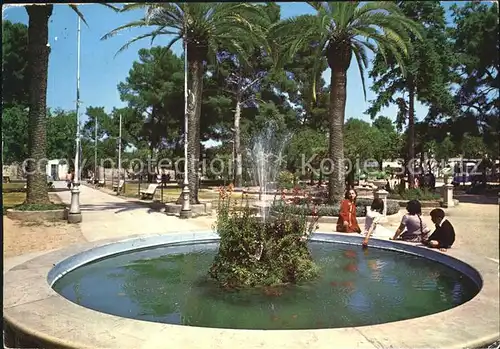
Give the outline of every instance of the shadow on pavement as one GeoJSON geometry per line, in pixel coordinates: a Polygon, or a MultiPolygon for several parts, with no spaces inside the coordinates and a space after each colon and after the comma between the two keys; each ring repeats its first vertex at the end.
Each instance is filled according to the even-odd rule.
{"type": "Polygon", "coordinates": [[[115,214],[147,208],[149,208],[147,211],[148,214],[155,213],[160,213],[164,206],[158,203],[150,203],[138,201],[130,201],[126,202],[121,202],[119,203],[113,202],[98,204],[81,204],[81,211],[84,212],[114,211],[115,214]]]}
{"type": "Polygon", "coordinates": [[[498,205],[499,203],[499,199],[497,195],[489,195],[458,193],[454,194],[454,198],[458,199],[460,203],[484,204],[491,204],[498,205]]]}

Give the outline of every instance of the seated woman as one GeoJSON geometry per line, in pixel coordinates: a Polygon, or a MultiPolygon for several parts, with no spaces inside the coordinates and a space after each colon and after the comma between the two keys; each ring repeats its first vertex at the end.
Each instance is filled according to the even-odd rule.
{"type": "Polygon", "coordinates": [[[338,221],[337,220],[336,232],[356,233],[360,233],[361,231],[358,224],[356,214],[356,200],[357,194],[354,189],[349,189],[351,190],[346,191],[345,198],[341,204],[338,221]]]}
{"type": "Polygon", "coordinates": [[[450,222],[445,218],[445,214],[443,210],[439,208],[431,210],[430,215],[432,220],[436,227],[435,231],[431,235],[427,241],[423,242],[432,248],[439,248],[440,251],[444,252],[452,246],[455,240],[455,233],[454,228],[450,222]]]}
{"type": "Polygon", "coordinates": [[[384,227],[380,224],[380,221],[383,216],[384,203],[382,199],[378,198],[375,198],[372,203],[370,209],[368,209],[365,219],[365,237],[363,245],[367,245],[368,241],[371,236],[378,238],[387,238],[392,237],[393,233],[388,229],[384,227]]]}
{"type": "Polygon", "coordinates": [[[428,237],[430,230],[422,220],[421,217],[422,212],[421,209],[421,203],[417,200],[412,200],[408,202],[406,207],[408,214],[404,215],[399,226],[391,240],[400,239],[404,241],[415,242],[422,242],[428,239],[428,237]]]}

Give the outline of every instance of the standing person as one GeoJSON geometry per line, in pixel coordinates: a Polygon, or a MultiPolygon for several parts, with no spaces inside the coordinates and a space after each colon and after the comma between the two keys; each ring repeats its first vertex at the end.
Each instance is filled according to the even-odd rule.
{"type": "Polygon", "coordinates": [[[427,240],[430,230],[422,220],[421,217],[422,213],[421,208],[421,203],[417,200],[412,200],[408,202],[406,207],[408,214],[404,215],[399,226],[394,235],[391,239],[393,240],[400,239],[404,241],[415,242],[423,242],[427,240]]]}
{"type": "Polygon", "coordinates": [[[70,189],[71,189],[72,181],[72,171],[70,170],[69,169],[66,175],[66,180],[67,188],[70,189]]]}
{"type": "Polygon", "coordinates": [[[435,176],[432,171],[429,171],[428,175],[429,181],[429,189],[433,192],[435,192],[436,179],[435,176]]]}
{"type": "Polygon", "coordinates": [[[440,251],[444,252],[452,246],[455,240],[455,233],[454,228],[450,222],[445,218],[445,212],[439,208],[431,210],[430,215],[432,220],[436,227],[435,231],[431,235],[427,241],[425,241],[428,247],[434,248],[438,248],[440,251]]]}
{"type": "Polygon", "coordinates": [[[339,215],[336,228],[336,232],[356,233],[360,233],[361,231],[358,224],[356,214],[356,202],[357,194],[354,189],[348,189],[345,194],[345,198],[341,203],[339,215]]]}

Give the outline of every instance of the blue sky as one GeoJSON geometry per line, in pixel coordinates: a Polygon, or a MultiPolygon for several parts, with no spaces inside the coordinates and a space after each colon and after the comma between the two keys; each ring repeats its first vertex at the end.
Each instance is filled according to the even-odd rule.
{"type": "MultiPolygon", "coordinates": [[[[103,35],[124,24],[142,17],[144,11],[138,10],[133,12],[118,14],[98,4],[80,5],[89,27],[82,23],[81,41],[80,91],[83,113],[87,106],[104,106],[108,113],[114,107],[124,107],[124,103],[120,101],[116,85],[126,78],[133,62],[138,59],[138,49],[150,47],[150,40],[146,39],[133,44],[125,51],[114,57],[118,49],[133,37],[148,32],[148,30],[139,28],[125,32],[105,41],[99,40],[103,35]]],[[[48,89],[47,101],[49,108],[75,109],[77,50],[76,39],[77,15],[66,5],[55,5],[49,26],[49,42],[52,47],[49,64],[48,89]]],[[[359,72],[353,61],[348,71],[346,118],[359,118],[369,121],[369,117],[363,114],[370,104],[364,99],[359,72]]],[[[282,3],[282,17],[289,17],[314,12],[308,4],[298,3],[282,3]]],[[[3,7],[3,19],[27,24],[28,17],[24,7],[3,7]]],[[[385,115],[395,120],[396,106],[391,106],[381,111],[380,115],[385,115]]],[[[420,119],[426,116],[427,108],[417,103],[416,108],[416,117],[420,119]]],[[[170,40],[169,36],[156,38],[154,45],[166,45],[170,40]]],[[[366,76],[367,90],[367,100],[374,99],[374,94],[368,89],[372,82],[366,76]]],[[[181,43],[173,45],[173,51],[178,55],[181,51],[181,43]]],[[[329,84],[330,73],[329,69],[322,75],[329,84]]],[[[454,3],[446,2],[445,9],[454,3]]]]}

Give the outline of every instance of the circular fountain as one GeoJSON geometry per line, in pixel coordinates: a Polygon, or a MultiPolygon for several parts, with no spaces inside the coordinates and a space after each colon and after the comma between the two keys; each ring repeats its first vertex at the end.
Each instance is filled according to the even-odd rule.
{"type": "Polygon", "coordinates": [[[312,256],[320,268],[320,278],[302,284],[227,292],[216,287],[205,277],[218,245],[218,235],[211,232],[190,232],[136,237],[125,240],[90,243],[51,253],[27,262],[6,273],[4,289],[4,315],[8,337],[47,347],[97,347],[144,348],[158,345],[225,348],[243,345],[247,347],[329,347],[333,346],[348,347],[477,347],[494,341],[498,335],[498,266],[487,262],[484,258],[453,250],[459,259],[427,249],[402,243],[373,239],[374,246],[364,252],[360,246],[361,238],[339,234],[316,233],[309,239],[312,256]],[[434,336],[414,336],[419,332],[424,332],[433,330],[434,336]],[[479,323],[479,315],[488,321],[479,323]]]}
{"type": "Polygon", "coordinates": [[[244,329],[306,329],[366,326],[418,317],[446,310],[464,303],[477,294],[479,287],[471,278],[443,264],[410,254],[379,249],[361,250],[359,246],[318,240],[309,244],[313,256],[321,271],[319,278],[299,284],[232,290],[221,289],[207,274],[218,248],[217,242],[168,245],[116,255],[82,266],[55,280],[52,287],[66,299],[91,309],[114,315],[142,320],[192,326],[244,329]]]}

